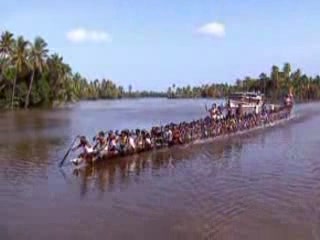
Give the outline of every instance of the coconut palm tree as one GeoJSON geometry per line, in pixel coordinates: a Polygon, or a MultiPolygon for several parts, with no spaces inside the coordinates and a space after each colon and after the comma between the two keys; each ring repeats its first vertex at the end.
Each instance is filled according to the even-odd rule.
{"type": "Polygon", "coordinates": [[[278,66],[274,65],[273,65],[271,69],[271,76],[272,80],[278,80],[275,78],[277,78],[280,71],[278,66]]]}
{"type": "Polygon", "coordinates": [[[273,85],[274,89],[276,90],[278,88],[279,82],[279,69],[278,67],[274,65],[275,66],[272,66],[271,74],[271,78],[273,85]]]}
{"type": "Polygon", "coordinates": [[[288,81],[290,77],[291,71],[291,67],[290,63],[285,63],[283,67],[283,71],[285,75],[286,80],[288,81]]]}
{"type": "Polygon", "coordinates": [[[131,83],[128,87],[129,96],[133,95],[132,94],[132,87],[131,83]]]}
{"type": "Polygon", "coordinates": [[[263,90],[263,94],[266,94],[266,85],[268,78],[266,74],[265,73],[261,73],[259,76],[260,86],[260,90],[263,90]]]}
{"type": "Polygon", "coordinates": [[[25,40],[22,36],[19,36],[15,42],[13,46],[12,55],[12,62],[15,68],[15,77],[13,82],[12,93],[11,102],[11,106],[12,110],[14,106],[14,101],[16,84],[19,74],[27,67],[29,67],[28,60],[27,58],[29,49],[28,48],[29,42],[25,40]]]}
{"type": "Polygon", "coordinates": [[[72,81],[72,74],[71,67],[63,62],[63,57],[62,57],[57,54],[53,54],[48,59],[47,63],[49,68],[53,96],[52,95],[53,100],[61,100],[65,101],[67,96],[66,95],[66,90],[71,88],[69,83],[72,81]]]}
{"type": "MultiPolygon", "coordinates": [[[[2,33],[0,39],[0,83],[2,82],[3,78],[3,72],[5,67],[7,63],[8,58],[12,52],[12,49],[14,41],[13,34],[7,31],[6,31],[2,33]]],[[[1,86],[0,89],[3,89],[5,86],[5,84],[1,86]]]]}
{"type": "Polygon", "coordinates": [[[61,78],[63,69],[63,58],[57,54],[53,54],[47,59],[47,63],[49,71],[50,77],[50,83],[52,90],[53,98],[58,95],[58,91],[62,84],[61,78]]]}
{"type": "Polygon", "coordinates": [[[78,72],[73,75],[73,86],[75,94],[78,99],[82,97],[82,91],[83,93],[85,89],[83,88],[82,83],[82,76],[78,72]]]}
{"type": "Polygon", "coordinates": [[[176,94],[176,84],[173,84],[172,87],[172,98],[174,98],[176,94]]]}
{"type": "Polygon", "coordinates": [[[14,41],[13,34],[7,31],[6,31],[1,34],[0,43],[0,60],[2,60],[6,58],[11,54],[14,41]]]}
{"type": "Polygon", "coordinates": [[[29,61],[31,66],[32,72],[28,90],[25,101],[25,108],[28,108],[29,104],[30,92],[31,94],[32,89],[35,72],[37,71],[41,74],[46,66],[46,64],[45,60],[47,59],[48,55],[47,43],[40,37],[37,37],[34,42],[31,46],[29,57],[29,61]]]}

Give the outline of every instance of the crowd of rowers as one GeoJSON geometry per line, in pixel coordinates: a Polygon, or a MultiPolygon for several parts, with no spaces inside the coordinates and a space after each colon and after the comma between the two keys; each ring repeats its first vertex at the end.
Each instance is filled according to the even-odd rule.
{"type": "Polygon", "coordinates": [[[72,150],[74,151],[82,147],[83,151],[79,156],[78,159],[92,160],[117,155],[125,155],[153,149],[167,147],[189,143],[193,141],[208,138],[212,138],[250,129],[282,119],[286,118],[290,115],[291,106],[285,105],[276,107],[263,105],[260,111],[244,112],[240,106],[234,110],[229,108],[213,104],[212,108],[208,110],[209,116],[195,121],[187,122],[182,122],[178,124],[173,123],[163,126],[152,127],[150,131],[138,129],[134,130],[112,131],[105,132],[101,131],[93,139],[94,144],[90,144],[88,140],[85,136],[80,136],[80,143],[72,150]]]}

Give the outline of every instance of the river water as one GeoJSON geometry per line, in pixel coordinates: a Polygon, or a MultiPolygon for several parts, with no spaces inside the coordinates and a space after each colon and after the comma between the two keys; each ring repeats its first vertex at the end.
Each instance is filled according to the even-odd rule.
{"type": "Polygon", "coordinates": [[[71,109],[55,110],[38,110],[0,113],[0,239],[200,239],[320,239],[320,103],[303,104],[295,106],[295,117],[287,122],[269,129],[259,130],[230,138],[182,148],[175,148],[157,153],[148,153],[133,157],[100,164],[96,167],[75,171],[68,162],[61,170],[57,166],[75,135],[80,134],[91,136],[99,130],[143,127],[148,128],[152,125],[183,120],[192,120],[205,115],[204,107],[208,100],[188,100],[143,99],[137,100],[82,102],[71,109]]]}

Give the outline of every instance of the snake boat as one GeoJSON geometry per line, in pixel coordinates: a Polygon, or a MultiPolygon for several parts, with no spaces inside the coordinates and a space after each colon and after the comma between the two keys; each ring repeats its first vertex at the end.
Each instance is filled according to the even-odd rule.
{"type": "Polygon", "coordinates": [[[152,142],[149,146],[145,146],[141,148],[120,150],[118,151],[108,152],[102,156],[99,156],[95,154],[88,154],[85,156],[78,157],[70,160],[78,169],[88,165],[91,165],[97,162],[127,157],[134,155],[143,154],[144,152],[155,151],[159,151],[173,147],[185,147],[191,144],[198,144],[205,141],[209,141],[238,134],[246,133],[258,129],[271,127],[290,118],[292,114],[293,105],[290,101],[290,104],[282,106],[278,105],[273,109],[258,114],[252,113],[239,117],[234,116],[218,120],[212,119],[209,117],[188,123],[173,124],[168,127],[173,131],[177,131],[180,137],[178,141],[166,141],[165,136],[167,128],[161,128],[159,136],[151,131],[151,138],[152,142]]]}

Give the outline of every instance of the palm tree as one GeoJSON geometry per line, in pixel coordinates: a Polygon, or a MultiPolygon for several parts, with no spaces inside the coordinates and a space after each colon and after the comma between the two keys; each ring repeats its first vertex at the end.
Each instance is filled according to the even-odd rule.
{"type": "Polygon", "coordinates": [[[123,96],[124,90],[122,86],[119,86],[118,89],[119,94],[118,98],[122,98],[123,96]]]}
{"type": "Polygon", "coordinates": [[[287,89],[288,90],[290,86],[290,79],[291,71],[291,67],[290,63],[284,63],[282,71],[283,71],[283,79],[284,77],[283,81],[282,86],[283,89],[287,89]]]}
{"type": "Polygon", "coordinates": [[[266,87],[267,75],[265,73],[261,73],[259,76],[260,84],[260,90],[264,89],[263,90],[263,93],[266,94],[266,87]]]}
{"type": "Polygon", "coordinates": [[[283,71],[285,75],[286,80],[289,80],[291,72],[291,67],[290,63],[285,63],[283,67],[283,71]]]}
{"type": "Polygon", "coordinates": [[[242,90],[243,85],[243,81],[239,79],[237,79],[236,82],[236,86],[237,88],[242,90]]]}
{"type": "Polygon", "coordinates": [[[77,98],[81,98],[82,97],[81,93],[84,92],[84,87],[83,89],[81,85],[82,83],[82,76],[78,72],[73,75],[73,87],[75,92],[75,96],[76,94],[77,98]]]}
{"type": "Polygon", "coordinates": [[[279,68],[276,66],[272,66],[271,77],[273,84],[274,89],[277,89],[278,88],[279,80],[279,68]]]}
{"type": "MultiPolygon", "coordinates": [[[[0,43],[0,81],[1,83],[3,79],[2,74],[4,70],[6,63],[7,65],[7,60],[11,53],[12,53],[12,49],[14,41],[13,34],[7,31],[6,31],[1,34],[0,43]]],[[[0,88],[2,89],[6,86],[4,85],[1,87],[0,88]]]]}
{"type": "Polygon", "coordinates": [[[170,98],[171,98],[172,91],[171,87],[168,87],[167,93],[167,97],[170,98]]]}
{"type": "Polygon", "coordinates": [[[176,93],[176,84],[173,84],[172,87],[172,98],[174,98],[176,93]]]}
{"type": "Polygon", "coordinates": [[[13,34],[7,31],[6,31],[1,34],[0,43],[0,60],[4,60],[6,58],[11,54],[14,41],[13,34]]]}
{"type": "Polygon", "coordinates": [[[132,86],[131,84],[128,86],[129,96],[130,97],[132,93],[132,86]]]}
{"type": "Polygon", "coordinates": [[[63,58],[57,54],[55,53],[56,54],[52,54],[47,60],[47,65],[49,70],[50,76],[50,83],[52,91],[52,93],[51,100],[55,99],[59,94],[63,84],[62,79],[63,78],[64,66],[63,58]]]}
{"type": "Polygon", "coordinates": [[[14,106],[14,104],[15,90],[17,79],[19,75],[25,67],[28,67],[28,63],[27,59],[28,53],[28,48],[29,42],[25,40],[22,36],[19,36],[15,42],[13,47],[12,54],[12,63],[14,64],[16,73],[15,72],[15,77],[13,83],[12,92],[11,105],[12,110],[14,106]]]}
{"type": "Polygon", "coordinates": [[[28,108],[30,95],[32,89],[35,72],[37,71],[41,74],[46,66],[45,61],[48,56],[48,53],[47,44],[41,37],[37,37],[34,42],[34,43],[31,47],[29,56],[29,60],[31,65],[32,71],[31,77],[28,90],[25,101],[25,108],[28,108]]]}
{"type": "Polygon", "coordinates": [[[60,89],[58,96],[59,96],[58,100],[63,101],[69,101],[73,100],[74,96],[74,88],[73,90],[71,84],[72,78],[72,71],[70,65],[67,64],[63,62],[62,61],[61,70],[59,73],[59,78],[60,76],[59,83],[59,91],[60,89]]]}

